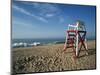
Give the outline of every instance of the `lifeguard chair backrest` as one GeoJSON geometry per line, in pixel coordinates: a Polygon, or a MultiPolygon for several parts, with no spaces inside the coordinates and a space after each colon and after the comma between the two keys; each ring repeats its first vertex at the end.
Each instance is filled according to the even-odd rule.
{"type": "Polygon", "coordinates": [[[68,30],[75,30],[86,31],[86,29],[83,21],[77,21],[75,25],[71,25],[69,24],[68,26],[68,30]]]}
{"type": "Polygon", "coordinates": [[[83,21],[78,21],[76,22],[77,30],[86,31],[85,25],[83,21]]]}

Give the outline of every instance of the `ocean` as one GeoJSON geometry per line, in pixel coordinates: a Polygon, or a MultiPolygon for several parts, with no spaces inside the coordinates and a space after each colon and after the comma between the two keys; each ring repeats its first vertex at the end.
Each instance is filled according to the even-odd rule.
{"type": "Polygon", "coordinates": [[[41,45],[41,46],[44,45],[49,45],[56,44],[60,44],[65,42],[65,39],[63,38],[55,38],[57,39],[53,38],[55,39],[12,39],[12,46],[13,48],[26,47],[38,46],[41,45]]]}

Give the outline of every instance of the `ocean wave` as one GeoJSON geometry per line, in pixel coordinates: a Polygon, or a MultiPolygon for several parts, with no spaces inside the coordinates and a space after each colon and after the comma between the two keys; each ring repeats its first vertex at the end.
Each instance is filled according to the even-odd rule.
{"type": "Polygon", "coordinates": [[[42,44],[39,42],[27,43],[20,42],[18,43],[13,43],[12,46],[13,48],[26,47],[38,46],[42,44]]]}

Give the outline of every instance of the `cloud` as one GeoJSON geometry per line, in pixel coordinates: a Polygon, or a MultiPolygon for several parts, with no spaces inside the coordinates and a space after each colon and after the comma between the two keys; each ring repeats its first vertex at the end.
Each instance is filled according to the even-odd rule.
{"type": "Polygon", "coordinates": [[[46,19],[40,16],[37,16],[24,9],[16,5],[13,5],[13,8],[18,11],[24,14],[35,18],[39,20],[44,22],[48,22],[46,19]]]}
{"type": "Polygon", "coordinates": [[[24,5],[31,6],[31,12],[28,11],[21,7],[14,5],[13,4],[13,8],[19,11],[20,12],[24,13],[24,14],[35,18],[36,19],[41,21],[47,23],[50,21],[48,20],[56,19],[60,20],[58,21],[62,23],[64,20],[63,16],[62,18],[61,15],[62,17],[62,12],[60,8],[59,10],[59,8],[56,4],[42,3],[36,3],[38,2],[31,3],[27,2],[23,2],[24,5]],[[34,15],[33,13],[34,11],[34,15]]]}
{"type": "Polygon", "coordinates": [[[13,4],[13,8],[20,12],[26,14],[24,15],[32,16],[34,15],[30,13],[24,9],[18,6],[14,5],[13,4]]]}
{"type": "MultiPolygon", "coordinates": [[[[61,15],[60,12],[61,14],[61,10],[57,7],[58,6],[54,4],[42,3],[34,3],[30,4],[32,5],[34,9],[38,10],[39,11],[38,15],[39,13],[42,17],[43,16],[47,18],[49,18],[59,15],[61,15]]],[[[29,3],[28,2],[28,4],[29,4],[29,3]]]]}
{"type": "Polygon", "coordinates": [[[42,17],[38,17],[38,19],[44,22],[49,22],[47,20],[42,17]]]}
{"type": "Polygon", "coordinates": [[[50,19],[54,18],[58,20],[59,20],[60,23],[64,22],[64,18],[62,17],[63,15],[61,14],[63,14],[61,9],[56,5],[58,4],[54,4],[44,3],[46,4],[42,3],[32,3],[31,6],[32,4],[34,8],[40,11],[39,12],[38,14],[39,14],[44,17],[48,19],[50,18],[50,19]]]}
{"type": "Polygon", "coordinates": [[[53,17],[55,15],[53,14],[46,14],[46,17],[53,17]]]}

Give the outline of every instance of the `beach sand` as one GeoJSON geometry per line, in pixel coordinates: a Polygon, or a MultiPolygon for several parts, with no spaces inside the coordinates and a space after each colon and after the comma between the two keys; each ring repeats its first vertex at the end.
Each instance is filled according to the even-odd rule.
{"type": "Polygon", "coordinates": [[[91,41],[89,41],[87,42],[88,48],[88,53],[89,53],[87,56],[83,47],[81,51],[80,50],[80,54],[79,56],[76,60],[75,62],[73,59],[74,53],[73,55],[72,49],[67,49],[63,54],[62,52],[64,45],[64,44],[47,45],[45,46],[36,46],[28,48],[12,48],[12,70],[14,74],[17,73],[24,73],[39,72],[46,72],[61,71],[79,70],[95,69],[96,69],[96,53],[95,40],[91,41]]]}

